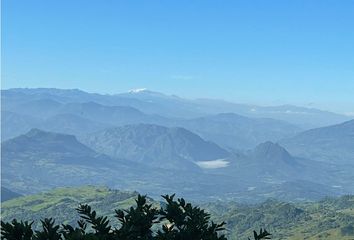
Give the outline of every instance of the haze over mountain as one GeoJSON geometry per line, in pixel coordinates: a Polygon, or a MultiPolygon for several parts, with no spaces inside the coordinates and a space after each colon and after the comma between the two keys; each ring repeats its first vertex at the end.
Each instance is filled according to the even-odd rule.
{"type": "Polygon", "coordinates": [[[249,149],[255,147],[256,145],[265,141],[276,141],[280,139],[293,136],[302,130],[298,127],[284,121],[266,118],[252,118],[246,117],[233,113],[221,113],[216,115],[212,115],[186,120],[176,122],[175,125],[182,126],[201,135],[204,138],[215,142],[224,147],[234,149],[249,149]]]}
{"type": "MultiPolygon", "coordinates": [[[[20,128],[12,125],[11,121],[7,121],[8,129],[15,129],[11,131],[3,130],[3,138],[7,139],[22,133],[19,129],[23,129],[27,131],[31,128],[40,126],[44,129],[51,131],[58,131],[61,127],[63,132],[80,135],[89,132],[93,132],[111,126],[121,126],[127,124],[146,123],[182,127],[195,132],[207,139],[213,141],[227,148],[251,148],[262,142],[269,140],[276,141],[293,135],[299,132],[301,128],[288,123],[276,120],[259,118],[264,116],[279,119],[287,119],[291,122],[297,118],[306,120],[302,123],[296,122],[303,127],[308,117],[319,118],[325,121],[339,122],[349,118],[312,109],[300,108],[289,110],[292,106],[270,107],[262,107],[243,105],[214,100],[187,100],[174,96],[170,96],[146,90],[133,91],[128,93],[109,95],[92,94],[77,90],[46,89],[40,88],[38,89],[18,89],[2,90],[3,110],[7,110],[15,114],[24,114],[33,118],[45,120],[49,118],[54,119],[59,115],[63,122],[55,124],[29,121],[20,128]],[[173,118],[170,116],[181,116],[178,111],[183,112],[185,116],[189,118],[199,116],[198,118],[186,120],[173,118]],[[247,118],[234,113],[239,113],[257,118],[247,118]],[[82,118],[83,124],[86,128],[80,126],[78,117],[82,118]],[[160,113],[162,116],[147,114],[145,113],[160,113]],[[72,116],[67,116],[67,114],[77,115],[76,119],[72,116]],[[173,110],[177,114],[168,114],[173,110]],[[270,113],[264,115],[265,111],[270,113]]],[[[2,116],[6,119],[7,111],[2,116]]],[[[317,125],[322,125],[319,120],[317,125]]]]}
{"type": "Polygon", "coordinates": [[[230,153],[213,143],[205,141],[198,136],[184,129],[178,128],[169,128],[153,125],[141,124],[110,129],[94,134],[90,140],[97,137],[92,143],[97,151],[108,154],[101,154],[84,145],[71,135],[46,132],[36,129],[32,130],[28,133],[2,143],[2,181],[5,186],[21,193],[32,193],[60,186],[75,186],[84,184],[107,185],[111,187],[123,189],[135,189],[154,196],[170,191],[182,194],[196,200],[217,199],[236,199],[240,201],[257,201],[271,197],[278,197],[282,199],[295,199],[299,200],[314,199],[328,195],[336,195],[354,191],[354,187],[352,183],[353,173],[350,169],[338,169],[337,167],[310,160],[295,158],[279,145],[268,142],[260,145],[254,150],[238,154],[230,153]],[[215,164],[210,168],[206,163],[215,164]]]}
{"type": "Polygon", "coordinates": [[[290,152],[296,155],[311,159],[335,163],[349,164],[354,165],[354,119],[340,124],[321,128],[313,129],[300,133],[298,135],[280,141],[280,143],[286,147],[290,152]]]}
{"type": "Polygon", "coordinates": [[[12,191],[9,189],[2,186],[1,187],[1,202],[7,201],[22,196],[22,195],[12,191]]]}
{"type": "Polygon", "coordinates": [[[11,100],[3,99],[2,123],[3,128],[2,135],[3,140],[11,138],[23,133],[33,128],[39,128],[51,131],[56,131],[64,133],[80,135],[93,132],[114,126],[121,126],[126,124],[141,123],[157,123],[166,121],[164,117],[146,114],[134,108],[125,106],[106,106],[94,102],[74,103],[61,103],[54,100],[42,99],[37,100],[21,101],[17,104],[11,100]],[[5,111],[10,108],[13,111],[5,111]]]}
{"type": "Polygon", "coordinates": [[[198,168],[193,162],[223,159],[228,157],[230,153],[211,142],[205,141],[197,135],[183,128],[167,128],[162,126],[147,124],[140,124],[138,125],[128,125],[121,127],[105,130],[91,135],[83,140],[86,144],[97,151],[108,155],[115,158],[119,157],[147,164],[156,167],[178,169],[189,169],[198,168]]]}
{"type": "Polygon", "coordinates": [[[215,174],[228,175],[233,176],[237,179],[247,179],[250,188],[254,190],[253,184],[257,185],[261,184],[280,185],[286,182],[299,181],[317,182],[325,185],[333,183],[336,174],[331,173],[331,166],[307,159],[300,158],[291,155],[288,151],[278,144],[268,141],[258,145],[254,149],[246,151],[245,153],[237,154],[230,158],[228,167],[224,168],[207,170],[207,171],[215,174]],[[316,168],[316,172],[312,170],[316,168]]]}
{"type": "Polygon", "coordinates": [[[118,170],[131,172],[132,174],[139,170],[139,167],[131,165],[127,162],[117,159],[113,160],[107,156],[97,153],[91,149],[79,142],[74,136],[70,135],[48,132],[37,129],[32,129],[27,133],[1,143],[2,173],[2,184],[23,193],[34,192],[56,186],[75,185],[84,183],[84,182],[97,184],[101,182],[107,182],[107,179],[95,179],[96,176],[101,175],[100,171],[114,166],[118,170]]]}
{"type": "MultiPolygon", "coordinates": [[[[69,102],[69,100],[77,100],[76,94],[85,96],[82,98],[87,101],[91,94],[81,92],[77,90],[69,91],[63,90],[49,89],[47,93],[45,89],[34,89],[32,94],[24,94],[19,90],[9,90],[9,92],[4,91],[3,98],[4,111],[2,115],[7,128],[3,130],[3,139],[9,139],[27,131],[32,128],[40,128],[45,130],[73,134],[80,136],[110,127],[132,124],[145,123],[162,125],[172,127],[183,127],[197,133],[206,139],[228,148],[240,149],[245,148],[252,148],[261,142],[269,140],[274,141],[291,136],[300,131],[300,128],[286,122],[272,119],[254,118],[249,118],[231,113],[225,114],[209,115],[193,119],[168,118],[163,116],[147,114],[129,106],[120,106],[104,105],[94,102],[69,102]],[[17,115],[17,121],[10,121],[12,115],[17,115]],[[23,121],[26,124],[16,124],[23,121]],[[52,96],[53,92],[58,95],[52,96]],[[7,113],[6,109],[12,111],[7,113]]],[[[157,94],[162,104],[168,104],[165,106],[171,110],[177,109],[171,105],[170,97],[164,97],[165,95],[157,94]]],[[[92,94],[92,98],[97,99],[106,98],[107,96],[92,94]]],[[[178,97],[171,97],[173,102],[178,97]]],[[[116,96],[108,96],[110,100],[116,96]]],[[[128,93],[128,95],[137,95],[132,93],[128,93]]],[[[146,98],[140,97],[139,101],[146,98]]],[[[148,91],[147,96],[152,95],[148,91]]]]}
{"type": "MultiPolygon", "coordinates": [[[[227,186],[231,180],[227,178],[208,176],[197,173],[193,173],[192,169],[184,171],[163,170],[159,167],[152,168],[147,164],[140,163],[125,159],[113,158],[96,152],[88,147],[77,141],[75,137],[71,135],[47,132],[37,129],[33,129],[27,133],[6,141],[2,143],[2,185],[24,194],[33,193],[61,186],[75,186],[88,184],[99,185],[107,185],[111,187],[122,189],[138,190],[143,193],[148,193],[153,196],[157,196],[162,194],[167,191],[183,193],[197,199],[202,197],[215,195],[222,191],[214,182],[227,186]],[[186,185],[194,186],[191,188],[186,185]]],[[[181,168],[189,164],[197,168],[197,165],[185,161],[180,163],[181,168]]],[[[171,159],[165,159],[167,163],[171,159]]],[[[233,187],[238,188],[237,184],[233,187]]]]}
{"type": "MultiPolygon", "coordinates": [[[[37,100],[29,100],[11,107],[11,111],[33,116],[44,119],[50,117],[60,114],[75,114],[81,117],[95,121],[100,122],[108,123],[123,124],[132,122],[145,121],[152,121],[154,117],[153,115],[147,115],[136,109],[128,106],[110,106],[102,105],[98,103],[90,101],[90,102],[61,103],[54,100],[48,99],[41,99],[37,100]]],[[[6,103],[6,99],[4,105],[4,110],[8,109],[7,108],[6,103]]]]}
{"type": "Polygon", "coordinates": [[[151,91],[145,89],[138,91],[133,91],[126,93],[111,95],[107,95],[88,93],[77,89],[71,90],[39,88],[33,89],[22,88],[14,89],[2,90],[3,103],[9,104],[11,110],[16,105],[32,100],[49,99],[64,103],[76,102],[80,103],[89,102],[95,102],[103,105],[120,106],[130,106],[150,114],[156,114],[168,117],[188,118],[199,117],[207,115],[229,112],[235,113],[250,117],[273,118],[287,121],[305,128],[318,127],[343,122],[350,119],[349,117],[320,110],[288,105],[267,107],[243,104],[237,104],[219,100],[204,99],[198,100],[190,100],[151,91]]]}
{"type": "MultiPolygon", "coordinates": [[[[63,238],[80,239],[78,204],[90,204],[98,217],[104,215],[115,220],[109,234],[91,218],[87,223],[88,238],[104,238],[109,235],[134,240],[130,233],[141,233],[150,238],[168,238],[182,240],[212,240],[195,232],[207,228],[207,235],[223,226],[210,224],[226,221],[225,229],[209,237],[233,240],[255,238],[260,229],[266,229],[274,240],[354,240],[354,0],[238,1],[170,1],[4,0],[1,4],[1,109],[1,167],[1,221],[0,240],[9,232],[16,236],[6,240],[47,240],[49,228],[44,227],[42,234],[37,231],[43,218],[53,218],[63,238]],[[165,220],[163,211],[157,211],[159,224],[149,231],[148,206],[143,217],[135,199],[137,194],[146,195],[149,205],[165,207],[162,195],[174,195],[181,207],[171,203],[171,216],[177,216],[176,221],[165,220]],[[187,201],[197,208],[191,210],[191,216],[201,208],[213,215],[207,221],[194,221],[185,210],[190,206],[187,201]],[[33,239],[17,239],[21,221],[33,224],[33,239]],[[125,216],[117,219],[114,215],[117,208],[122,209],[125,216]],[[186,238],[182,231],[190,228],[186,235],[200,235],[186,238]],[[180,218],[189,222],[183,227],[180,218]]],[[[194,214],[201,220],[204,214],[194,214]]]]}
{"type": "Polygon", "coordinates": [[[116,188],[132,190],[157,195],[172,191],[194,199],[232,199],[242,201],[257,201],[271,197],[301,200],[316,199],[328,195],[338,195],[353,192],[354,167],[351,163],[352,151],[352,121],[338,125],[301,132],[303,128],[283,120],[287,116],[295,116],[292,122],[303,119],[299,124],[303,126],[320,117],[332,123],[348,117],[311,109],[305,109],[310,117],[301,118],[300,108],[296,108],[297,113],[286,112],[287,106],[268,108],[260,107],[248,114],[249,105],[234,104],[212,100],[188,100],[142,89],[123,94],[111,95],[92,94],[77,90],[45,89],[12,89],[2,91],[2,140],[3,174],[2,178],[4,186],[20,193],[31,193],[60,186],[73,186],[85,184],[101,184],[116,188]],[[261,117],[253,112],[260,113],[261,109],[277,119],[261,117]],[[327,149],[321,147],[325,141],[327,149]],[[337,156],[345,156],[345,161],[337,156]],[[327,139],[326,134],[332,135],[327,139]]]}
{"type": "Polygon", "coordinates": [[[289,152],[278,144],[273,143],[269,141],[258,145],[251,154],[254,159],[260,159],[267,164],[269,164],[269,166],[273,165],[274,167],[281,164],[285,164],[287,165],[294,166],[298,165],[298,164],[295,158],[290,155],[289,152]]]}
{"type": "Polygon", "coordinates": [[[2,141],[6,140],[12,137],[15,137],[27,132],[31,129],[36,127],[41,123],[41,119],[39,119],[35,117],[9,111],[6,111],[2,110],[1,113],[1,141],[2,141]]]}
{"type": "MultiPolygon", "coordinates": [[[[95,158],[97,154],[92,150],[87,147],[76,140],[75,136],[57,133],[45,132],[38,129],[31,129],[28,133],[2,143],[2,147],[5,159],[6,159],[7,155],[16,155],[20,152],[24,154],[28,153],[37,155],[37,160],[42,159],[50,159],[56,162],[63,163],[92,165],[97,163],[95,158]]],[[[101,162],[103,164],[107,164],[110,162],[101,162]]],[[[30,162],[30,159],[26,160],[30,162]]]]}
{"type": "Polygon", "coordinates": [[[290,104],[275,106],[259,106],[252,104],[239,104],[228,102],[223,100],[205,99],[197,99],[196,102],[205,108],[212,109],[212,111],[221,113],[228,112],[232,112],[240,114],[246,116],[256,118],[270,118],[282,120],[296,125],[302,128],[306,129],[330,125],[342,122],[351,119],[349,116],[334,113],[313,108],[294,106],[296,105],[288,105],[290,104]]]}

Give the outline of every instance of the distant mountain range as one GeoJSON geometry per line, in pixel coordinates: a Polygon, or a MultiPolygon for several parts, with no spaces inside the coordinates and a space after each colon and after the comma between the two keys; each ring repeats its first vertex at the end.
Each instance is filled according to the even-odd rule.
{"type": "Polygon", "coordinates": [[[30,154],[32,155],[30,159],[23,159],[28,162],[32,160],[37,161],[42,159],[44,161],[68,164],[93,165],[100,163],[103,164],[110,164],[109,159],[102,156],[102,158],[98,159],[99,155],[92,150],[78,141],[73,135],[60,134],[60,133],[45,132],[38,129],[32,129],[27,133],[2,143],[3,157],[6,159],[15,155],[17,160],[21,159],[20,153],[23,155],[30,154]]]}
{"type": "Polygon", "coordinates": [[[175,125],[183,127],[197,133],[204,138],[208,140],[213,141],[226,148],[231,149],[248,149],[253,148],[260,143],[267,141],[276,141],[280,139],[292,136],[301,131],[300,128],[292,124],[279,120],[264,118],[252,118],[246,117],[233,113],[222,113],[215,115],[210,115],[198,118],[190,119],[176,122],[175,125]]]}
{"type": "MultiPolygon", "coordinates": [[[[32,128],[40,128],[44,130],[72,134],[79,136],[91,133],[111,127],[122,126],[129,124],[135,124],[144,123],[161,125],[171,127],[182,127],[194,132],[206,139],[214,142],[226,148],[237,149],[253,148],[258,144],[265,141],[277,141],[283,138],[292,136],[301,131],[301,128],[280,120],[260,118],[252,118],[246,117],[233,113],[224,113],[213,115],[208,114],[202,117],[184,119],[167,117],[164,115],[148,114],[130,106],[120,105],[104,105],[92,101],[88,102],[70,102],[78,99],[88,100],[97,99],[101,102],[107,98],[105,95],[90,94],[79,91],[49,90],[47,92],[43,89],[35,89],[32,94],[25,94],[19,90],[13,90],[3,91],[2,123],[2,139],[4,140],[15,137],[28,131],[32,128]]],[[[137,94],[123,94],[123,96],[128,95],[130,99],[137,94]]],[[[162,99],[171,99],[168,97],[162,97],[161,94],[157,94],[162,99]]],[[[138,99],[146,99],[139,95],[138,99]]],[[[115,95],[107,97],[115,99],[115,95]]],[[[123,104],[124,102],[117,101],[118,104],[123,104]]],[[[174,106],[170,106],[171,110],[176,108],[174,106]]],[[[171,100],[166,100],[169,104],[171,100]]],[[[148,96],[153,95],[149,93],[148,96]]]]}
{"type": "MultiPolygon", "coordinates": [[[[168,164],[170,160],[173,164],[176,159],[164,159],[169,170],[156,167],[154,162],[138,163],[134,158],[126,159],[112,158],[106,155],[98,153],[81,143],[72,135],[48,132],[37,129],[32,129],[28,133],[3,142],[1,147],[2,151],[2,185],[21,193],[28,194],[50,189],[54,187],[67,186],[76,186],[86,184],[92,184],[107,185],[115,188],[136,190],[156,196],[160,195],[166,192],[182,192],[194,198],[200,198],[220,191],[213,181],[226,186],[230,179],[221,177],[211,177],[201,174],[197,165],[182,158],[180,165],[168,164]],[[185,168],[186,165],[192,168],[185,168]]],[[[178,146],[171,144],[173,149],[178,146]]],[[[233,187],[238,188],[237,184],[233,187]]]]}
{"type": "Polygon", "coordinates": [[[279,145],[269,142],[263,143],[251,151],[244,153],[229,152],[215,144],[204,140],[197,135],[181,128],[168,128],[156,125],[140,124],[104,130],[89,136],[84,142],[94,148],[94,150],[81,143],[72,135],[47,132],[37,129],[33,129],[26,134],[6,141],[2,143],[2,181],[4,185],[21,193],[32,193],[60,186],[73,186],[85,184],[102,184],[123,189],[134,189],[151,194],[155,196],[167,191],[177,192],[195,199],[210,198],[226,198],[237,199],[241,201],[259,201],[270,196],[302,199],[317,198],[321,196],[332,195],[353,191],[354,187],[350,180],[353,176],[353,172],[348,169],[339,173],[335,167],[317,162],[293,157],[279,145]],[[306,186],[302,192],[287,187],[290,183],[294,184],[299,188],[306,186]],[[316,186],[316,190],[323,189],[316,195],[309,195],[312,186],[316,186]],[[296,183],[300,180],[305,180],[308,184],[296,183]],[[333,183],[339,187],[333,188],[333,183]]]}
{"type": "Polygon", "coordinates": [[[292,154],[306,158],[321,161],[327,161],[325,162],[348,164],[354,165],[354,119],[340,124],[321,128],[312,129],[298,134],[294,136],[280,141],[280,143],[288,149],[292,154]]]}
{"type": "Polygon", "coordinates": [[[131,91],[127,93],[108,95],[89,93],[77,89],[69,90],[44,88],[30,89],[26,88],[16,89],[2,90],[2,102],[9,106],[10,111],[20,104],[30,101],[45,99],[50,99],[62,103],[70,103],[74,102],[78,103],[93,102],[109,106],[129,106],[149,114],[157,114],[163,116],[175,118],[192,118],[228,112],[239,114],[250,117],[263,118],[272,118],[286,121],[304,128],[310,128],[330,125],[350,120],[350,118],[346,116],[316,109],[287,105],[267,107],[243,104],[237,104],[220,100],[202,99],[193,100],[185,99],[175,96],[171,96],[143,89],[139,91],[131,91]]]}
{"type": "Polygon", "coordinates": [[[1,187],[1,202],[7,201],[22,196],[22,195],[12,191],[9,189],[5,187],[1,187]]]}
{"type": "Polygon", "coordinates": [[[81,143],[72,135],[48,132],[37,129],[32,129],[27,133],[1,143],[2,175],[2,184],[23,193],[30,193],[54,187],[69,185],[74,186],[84,183],[91,184],[101,182],[107,183],[108,179],[102,173],[110,168],[114,168],[118,171],[126,171],[132,174],[138,174],[140,168],[125,161],[118,159],[113,160],[107,156],[97,153],[81,143]]]}
{"type": "Polygon", "coordinates": [[[1,141],[4,141],[10,138],[15,137],[27,132],[31,129],[37,127],[41,124],[41,120],[35,117],[9,111],[2,110],[1,113],[1,141]]]}
{"type": "Polygon", "coordinates": [[[259,107],[242,105],[213,100],[189,100],[141,89],[122,94],[106,95],[88,93],[78,90],[40,89],[11,89],[2,91],[2,185],[22,194],[33,193],[55,187],[89,184],[102,184],[121,189],[136,190],[156,196],[168,192],[175,192],[193,199],[233,199],[243,201],[257,201],[272,197],[301,200],[316,199],[324,196],[345,194],[354,192],[354,144],[353,119],[337,125],[348,117],[312,109],[288,106],[272,107],[259,107]],[[326,123],[337,124],[303,131],[303,127],[309,126],[315,122],[318,127],[326,123]],[[290,116],[293,120],[285,122],[290,116]]]}

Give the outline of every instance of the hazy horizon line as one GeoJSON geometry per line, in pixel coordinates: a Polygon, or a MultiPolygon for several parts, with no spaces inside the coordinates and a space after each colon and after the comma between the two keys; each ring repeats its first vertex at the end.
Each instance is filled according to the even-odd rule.
{"type": "Polygon", "coordinates": [[[251,102],[239,101],[221,98],[204,96],[202,97],[194,97],[194,98],[182,96],[176,94],[170,93],[164,93],[166,92],[152,90],[144,87],[140,88],[132,88],[127,90],[114,92],[109,92],[95,91],[88,90],[81,88],[71,88],[49,87],[11,87],[9,88],[1,88],[1,91],[11,90],[18,89],[51,89],[68,91],[73,90],[84,92],[90,94],[95,94],[112,96],[131,93],[132,94],[137,94],[141,92],[148,92],[160,94],[164,95],[168,97],[175,97],[184,100],[194,101],[199,100],[204,100],[221,101],[227,103],[244,105],[248,105],[251,107],[270,107],[289,106],[324,111],[342,115],[350,117],[354,117],[354,112],[343,112],[335,111],[319,107],[314,106],[310,106],[305,104],[289,103],[269,104],[251,102]]]}

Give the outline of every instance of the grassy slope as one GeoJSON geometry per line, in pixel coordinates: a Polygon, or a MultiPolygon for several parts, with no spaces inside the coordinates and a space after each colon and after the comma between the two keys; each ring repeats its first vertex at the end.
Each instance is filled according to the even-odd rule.
{"type": "Polygon", "coordinates": [[[39,220],[47,217],[51,217],[55,218],[57,223],[75,223],[78,219],[78,215],[75,210],[79,204],[83,203],[88,204],[97,210],[98,214],[109,215],[113,218],[114,213],[114,209],[125,209],[135,204],[134,200],[138,193],[134,192],[110,191],[107,187],[102,187],[84,186],[86,187],[74,188],[60,188],[44,193],[22,197],[3,202],[1,211],[2,219],[6,221],[9,221],[14,218],[25,220],[34,220],[37,225],[39,220]]]}
{"type": "Polygon", "coordinates": [[[255,206],[239,206],[236,204],[229,204],[222,203],[218,206],[215,204],[209,204],[205,206],[213,215],[216,220],[224,220],[230,223],[228,227],[232,235],[231,239],[248,239],[245,237],[250,235],[252,231],[252,227],[256,229],[264,227],[273,233],[274,239],[289,239],[293,240],[308,239],[354,239],[354,230],[350,235],[346,236],[342,234],[343,229],[349,226],[354,227],[354,196],[346,196],[336,199],[329,199],[314,203],[295,204],[283,203],[275,201],[271,201],[255,206]]]}
{"type": "MultiPolygon", "coordinates": [[[[230,239],[247,239],[247,236],[252,236],[252,230],[264,227],[272,232],[274,239],[289,239],[293,240],[308,239],[354,239],[354,233],[350,236],[343,236],[341,233],[342,228],[347,226],[354,225],[354,196],[348,196],[337,199],[328,199],[320,202],[312,203],[297,204],[283,203],[271,200],[259,205],[246,206],[235,203],[228,203],[222,202],[205,204],[201,206],[207,209],[216,221],[226,221],[231,234],[230,239]]],[[[25,220],[34,220],[38,224],[38,220],[47,217],[54,217],[58,223],[74,223],[78,218],[75,208],[81,203],[86,203],[92,206],[99,214],[108,215],[113,219],[114,209],[126,209],[133,205],[137,192],[131,192],[113,191],[103,187],[99,187],[87,186],[78,188],[61,188],[45,193],[22,197],[3,202],[2,207],[2,219],[8,221],[14,218],[25,220]]]]}

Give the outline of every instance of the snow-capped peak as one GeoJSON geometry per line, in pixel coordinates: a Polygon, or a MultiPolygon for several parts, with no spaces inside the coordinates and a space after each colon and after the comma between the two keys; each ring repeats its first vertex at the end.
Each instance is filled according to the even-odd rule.
{"type": "Polygon", "coordinates": [[[129,90],[129,93],[140,93],[148,90],[146,89],[148,88],[136,88],[138,89],[133,89],[129,90]]]}

